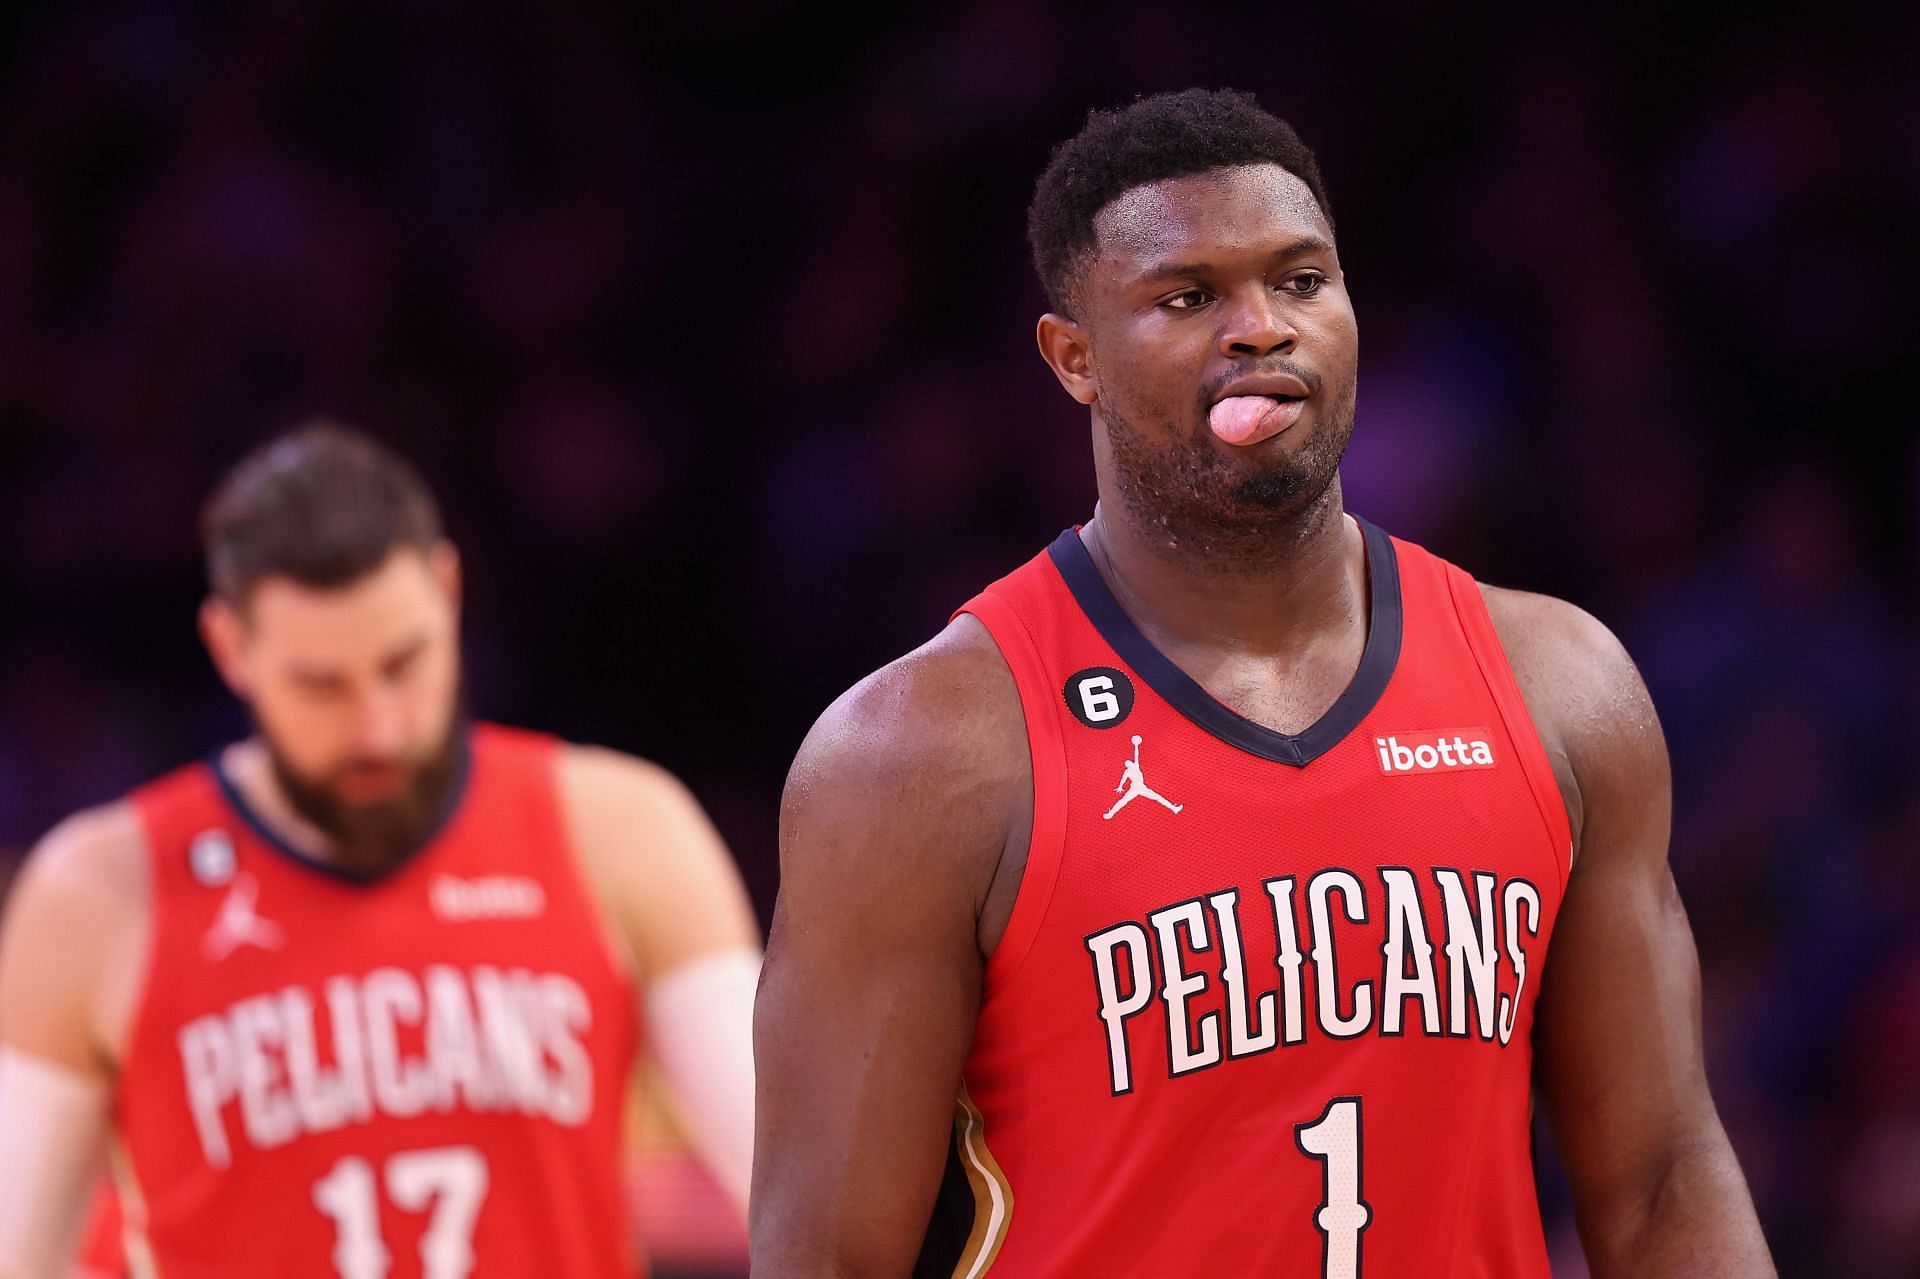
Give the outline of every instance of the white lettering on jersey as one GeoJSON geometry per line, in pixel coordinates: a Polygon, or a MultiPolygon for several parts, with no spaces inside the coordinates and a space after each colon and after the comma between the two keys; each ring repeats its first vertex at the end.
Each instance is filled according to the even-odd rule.
{"type": "Polygon", "coordinates": [[[1519,943],[1522,929],[1518,919],[1521,904],[1527,905],[1529,918],[1524,931],[1529,935],[1538,937],[1540,919],[1541,901],[1537,887],[1523,879],[1514,879],[1507,884],[1504,894],[1506,949],[1512,967],[1516,975],[1516,989],[1511,997],[1503,994],[1500,999],[1499,1036],[1501,1044],[1509,1042],[1514,1031],[1520,997],[1524,992],[1528,968],[1526,953],[1519,943]]]}
{"type": "MultiPolygon", "coordinates": [[[[262,1150],[380,1116],[404,1120],[430,1111],[518,1112],[570,1127],[584,1126],[592,1114],[596,1082],[586,1040],[592,1029],[592,1004],[576,980],[563,974],[435,964],[419,975],[393,967],[328,980],[322,1000],[298,985],[249,997],[181,1026],[177,1038],[189,1108],[208,1165],[226,1169],[234,1162],[232,1111],[247,1147],[262,1150]]],[[[1144,998],[1151,993],[1151,979],[1138,982],[1144,998]]]]}
{"type": "Polygon", "coordinates": [[[1426,1035],[1439,1035],[1441,1027],[1439,994],[1433,962],[1433,948],[1426,930],[1418,884],[1413,871],[1403,868],[1384,868],[1379,872],[1386,890],[1387,937],[1382,949],[1384,959],[1381,998],[1381,1034],[1391,1035],[1403,1034],[1404,1000],[1415,997],[1421,1001],[1423,1028],[1426,1035]],[[1411,962],[1412,974],[1406,971],[1411,962]]]}
{"type": "Polygon", "coordinates": [[[543,1026],[545,1051],[556,1067],[550,1075],[547,1112],[559,1123],[575,1126],[584,1124],[592,1111],[594,1080],[591,1060],[586,1052],[582,1038],[591,1026],[591,1009],[583,991],[569,979],[548,973],[538,978],[544,1013],[543,1026]]]}
{"type": "Polygon", "coordinates": [[[285,1027],[273,995],[259,995],[235,1003],[228,1014],[237,1054],[241,1113],[247,1138],[256,1149],[281,1145],[299,1131],[299,1116],[289,1091],[284,1066],[285,1027]]]}
{"type": "Polygon", "coordinates": [[[433,1109],[444,1113],[463,1105],[469,1109],[483,1111],[494,1108],[499,1087],[489,1072],[467,983],[458,969],[443,964],[426,968],[424,979],[427,1008],[425,1036],[426,1056],[435,1067],[433,1109]]]}
{"type": "Polygon", "coordinates": [[[1276,965],[1281,974],[1282,984],[1280,992],[1284,1021],[1283,1042],[1289,1046],[1304,1042],[1304,996],[1301,972],[1305,959],[1299,943],[1293,901],[1295,879],[1289,876],[1265,881],[1264,885],[1272,901],[1276,938],[1276,965]]]}
{"type": "Polygon", "coordinates": [[[1375,747],[1382,773],[1388,777],[1444,771],[1494,768],[1496,764],[1486,729],[1477,728],[1446,732],[1421,732],[1398,734],[1375,738],[1375,747]]]}
{"type": "Polygon", "coordinates": [[[1169,1051],[1170,1073],[1176,1076],[1217,1064],[1221,1059],[1219,1014],[1204,1013],[1195,1024],[1188,1014],[1188,999],[1205,991],[1209,983],[1204,971],[1187,969],[1177,931],[1184,924],[1188,947],[1193,954],[1211,949],[1201,902],[1193,899],[1150,914],[1147,920],[1158,934],[1165,981],[1162,992],[1169,1020],[1169,1051]],[[1199,1045],[1193,1043],[1192,1034],[1197,1030],[1199,1045]]]}
{"type": "MultiPolygon", "coordinates": [[[[1271,911],[1271,956],[1278,985],[1262,991],[1265,949],[1246,952],[1247,922],[1263,934],[1265,918],[1242,919],[1241,892],[1230,888],[1146,912],[1145,925],[1128,919],[1086,936],[1114,1096],[1134,1092],[1139,1081],[1130,1049],[1130,1023],[1158,1004],[1164,1017],[1169,1079],[1221,1063],[1303,1043],[1308,1035],[1305,963],[1312,962],[1314,1018],[1320,1034],[1349,1039],[1363,1034],[1449,1036],[1505,1046],[1514,1038],[1530,971],[1526,939],[1540,937],[1544,907],[1540,889],[1525,879],[1471,872],[1436,867],[1438,905],[1430,907],[1414,869],[1381,867],[1372,886],[1353,871],[1335,867],[1312,874],[1300,895],[1293,875],[1262,881],[1271,911]],[[1382,963],[1379,979],[1342,977],[1337,962],[1343,939],[1350,963],[1376,944],[1382,963]],[[1408,1002],[1418,1000],[1418,1013],[1409,1017],[1408,1002]]],[[[217,1067],[219,1048],[201,1048],[202,1054],[217,1067]]]]}
{"type": "Polygon", "coordinates": [[[374,1097],[381,1112],[398,1117],[412,1117],[421,1113],[430,1099],[431,1081],[424,1061],[403,1059],[399,1043],[402,1026],[419,1026],[423,1016],[423,1001],[418,982],[411,973],[395,968],[381,968],[367,975],[363,982],[362,999],[374,1097]]]}
{"type": "Polygon", "coordinates": [[[315,1009],[312,997],[305,989],[290,986],[279,993],[280,1019],[286,1033],[285,1064],[288,1083],[300,1126],[307,1130],[325,1130],[342,1125],[353,1112],[353,1100],[344,1068],[323,1066],[317,1038],[315,1009]]]}
{"type": "Polygon", "coordinates": [[[1316,1008],[1322,1032],[1334,1038],[1350,1038],[1362,1034],[1372,1025],[1372,982],[1360,981],[1353,986],[1353,1014],[1343,1016],[1335,963],[1335,948],[1329,898],[1334,889],[1340,892],[1347,921],[1363,924],[1368,918],[1365,895],[1358,877],[1347,870],[1331,869],[1318,872],[1309,883],[1307,892],[1315,939],[1312,952],[1316,976],[1316,1008]]]}
{"type": "Polygon", "coordinates": [[[519,876],[492,876],[465,878],[443,874],[434,876],[429,889],[429,904],[436,917],[453,922],[496,919],[529,919],[541,917],[547,908],[545,890],[537,880],[519,876]]]}
{"type": "Polygon", "coordinates": [[[1125,1023],[1148,1005],[1153,995],[1150,962],[1150,944],[1145,929],[1130,920],[1087,937],[1084,942],[1092,955],[1099,998],[1099,1015],[1105,1026],[1111,1066],[1111,1091],[1118,1096],[1132,1091],[1132,1069],[1125,1023]],[[1123,947],[1128,957],[1128,990],[1122,995],[1118,954],[1123,947]]]}
{"type": "Polygon", "coordinates": [[[203,1017],[183,1026],[176,1037],[183,1065],[188,1102],[209,1165],[223,1169],[231,1165],[231,1151],[221,1114],[223,1106],[234,1097],[238,1083],[232,1039],[224,1017],[203,1017]]]}
{"type": "Polygon", "coordinates": [[[1442,868],[1434,872],[1443,894],[1446,923],[1445,953],[1450,976],[1449,997],[1450,1019],[1449,1034],[1460,1037],[1468,1036],[1469,985],[1471,981],[1471,1001],[1478,1018],[1478,1034],[1483,1041],[1494,1038],[1496,972],[1495,927],[1493,900],[1496,878],[1491,872],[1475,872],[1473,877],[1478,905],[1477,910],[1468,900],[1460,871],[1442,868]]]}
{"type": "Polygon", "coordinates": [[[1235,1057],[1249,1056],[1273,1048],[1277,1042],[1274,1008],[1277,994],[1271,991],[1261,994],[1254,1005],[1249,1005],[1246,988],[1245,959],[1236,917],[1237,891],[1229,890],[1209,896],[1221,945],[1229,1031],[1229,1055],[1235,1057]]]}

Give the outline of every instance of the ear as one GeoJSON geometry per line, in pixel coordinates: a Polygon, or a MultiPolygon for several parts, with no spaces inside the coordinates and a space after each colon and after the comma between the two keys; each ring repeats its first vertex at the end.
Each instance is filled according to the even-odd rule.
{"type": "Polygon", "coordinates": [[[1088,334],[1084,326],[1063,315],[1050,312],[1040,317],[1036,327],[1036,340],[1041,354],[1065,390],[1079,403],[1090,406],[1098,400],[1097,378],[1093,370],[1088,334]]]}
{"type": "Polygon", "coordinates": [[[199,611],[198,621],[200,633],[218,672],[231,691],[242,700],[248,700],[250,687],[244,656],[246,644],[245,621],[228,601],[216,595],[204,600],[199,611]]]}
{"type": "Polygon", "coordinates": [[[442,539],[428,551],[428,566],[436,584],[445,595],[457,616],[461,605],[463,580],[460,557],[452,542],[442,539]]]}

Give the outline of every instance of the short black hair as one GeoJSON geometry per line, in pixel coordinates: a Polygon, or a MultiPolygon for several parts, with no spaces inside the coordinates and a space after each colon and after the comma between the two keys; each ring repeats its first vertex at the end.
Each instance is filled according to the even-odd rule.
{"type": "Polygon", "coordinates": [[[1332,214],[1314,155],[1288,123],[1267,112],[1249,92],[1195,89],[1138,98],[1122,108],[1090,111],[1081,131],[1056,147],[1038,181],[1028,212],[1028,235],[1035,268],[1053,310],[1072,314],[1077,273],[1096,242],[1094,220],[1099,210],[1127,191],[1145,184],[1226,167],[1257,164],[1275,164],[1302,180],[1331,226],[1332,214]]]}
{"type": "Polygon", "coordinates": [[[243,458],[227,475],[202,509],[201,529],[210,584],[215,593],[236,606],[243,605],[255,584],[269,575],[284,575],[303,585],[323,589],[345,586],[380,567],[396,549],[407,546],[428,550],[444,537],[438,504],[417,471],[394,451],[365,433],[318,420],[276,438],[243,458]]]}

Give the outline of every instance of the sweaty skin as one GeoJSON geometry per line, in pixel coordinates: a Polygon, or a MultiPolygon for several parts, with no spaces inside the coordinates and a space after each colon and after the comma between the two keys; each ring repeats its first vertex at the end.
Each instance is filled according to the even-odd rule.
{"type": "MultiPolygon", "coordinates": [[[[1066,390],[1091,410],[1100,508],[1082,534],[1106,584],[1153,643],[1223,703],[1278,732],[1298,732],[1330,707],[1357,669],[1368,626],[1363,539],[1343,513],[1336,467],[1351,425],[1357,337],[1330,231],[1300,182],[1275,166],[1250,166],[1150,184],[1124,194],[1097,217],[1098,246],[1077,287],[1076,318],[1048,315],[1039,324],[1040,349],[1066,390]],[[1236,379],[1267,374],[1305,379],[1312,391],[1279,432],[1216,419],[1211,406],[1236,379]]],[[[979,1006],[984,966],[1004,932],[1023,869],[1033,800],[1025,730],[1013,678],[982,625],[962,615],[930,642],[864,680],[825,711],[791,770],[781,816],[782,883],[756,1008],[757,1136],[751,1223],[755,1279],[897,1279],[911,1271],[940,1181],[956,1094],[979,1006]]],[[[1671,792],[1664,743],[1644,685],[1615,637],[1576,607],[1543,596],[1481,588],[1555,772],[1575,833],[1575,864],[1552,944],[1534,1031],[1537,1084],[1574,1190],[1581,1235],[1595,1279],[1773,1275],[1744,1181],[1710,1099],[1702,1063],[1697,957],[1666,861],[1671,792]]]]}

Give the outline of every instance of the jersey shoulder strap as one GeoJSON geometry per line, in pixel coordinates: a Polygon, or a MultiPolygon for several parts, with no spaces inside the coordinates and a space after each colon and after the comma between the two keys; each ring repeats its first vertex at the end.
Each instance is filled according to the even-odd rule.
{"type": "Polygon", "coordinates": [[[1044,551],[976,595],[954,614],[971,614],[985,626],[1016,681],[1027,737],[1033,789],[1033,816],[1026,864],[1007,928],[985,967],[985,988],[988,993],[1003,987],[1018,969],[1037,937],[1064,850],[1067,819],[1067,776],[1066,753],[1052,668],[1043,654],[1050,651],[1061,598],[1067,593],[1048,554],[1044,551]],[[1046,891],[1028,891],[1028,886],[1046,886],[1046,891]]]}

